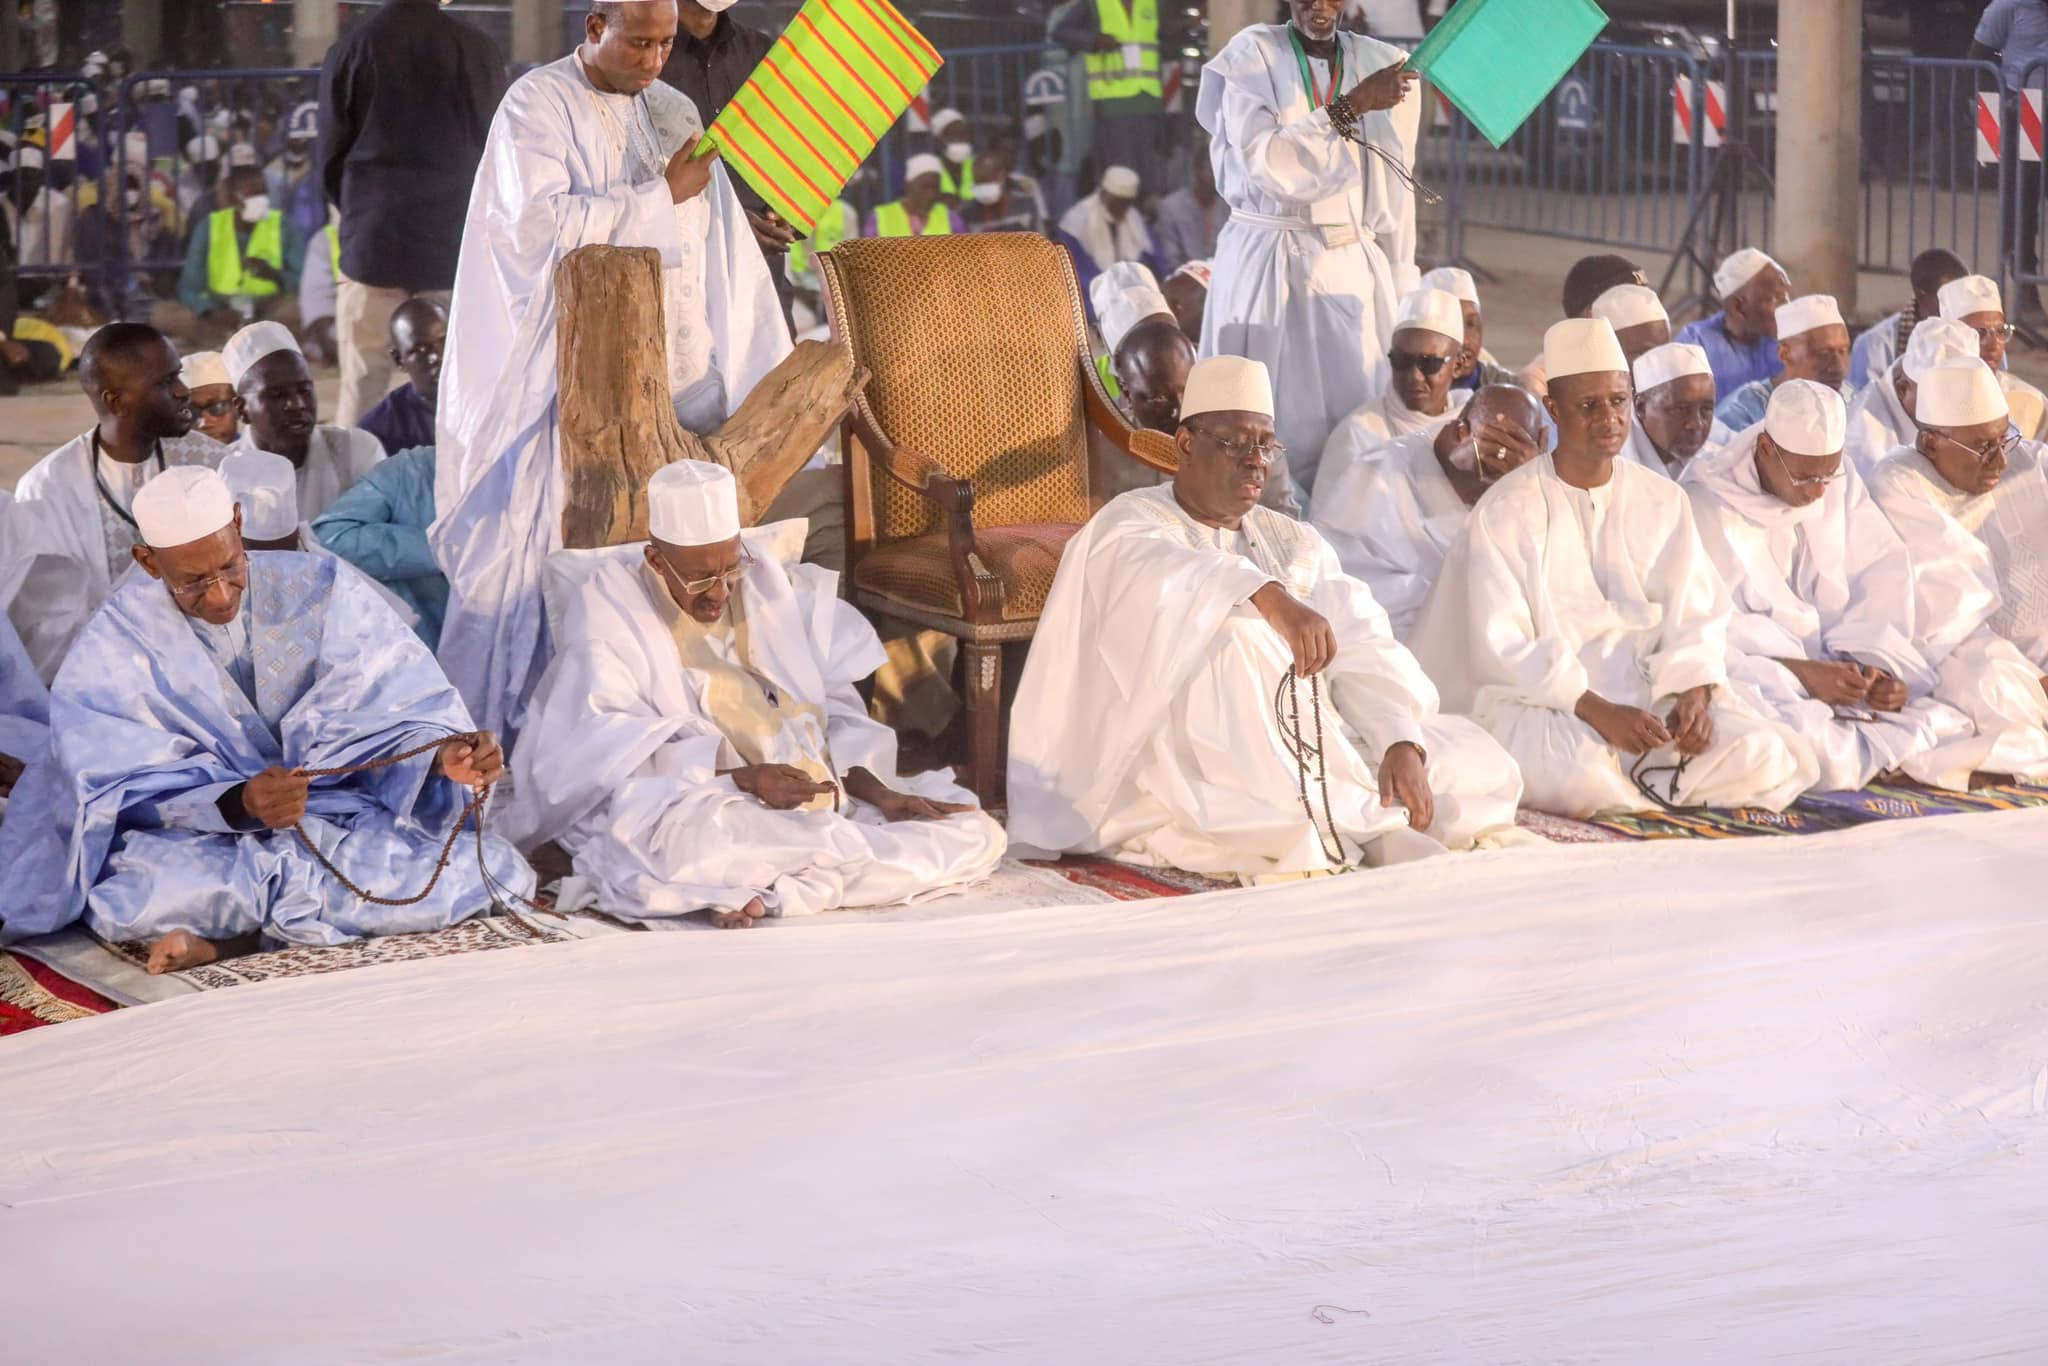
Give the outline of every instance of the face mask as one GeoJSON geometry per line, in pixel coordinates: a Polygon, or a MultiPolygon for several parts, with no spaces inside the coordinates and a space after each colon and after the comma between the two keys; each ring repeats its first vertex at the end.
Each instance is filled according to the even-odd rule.
{"type": "Polygon", "coordinates": [[[993,205],[1001,199],[1004,186],[999,182],[989,182],[977,182],[972,185],[971,194],[974,201],[983,205],[993,205]]]}
{"type": "Polygon", "coordinates": [[[971,143],[965,142],[950,142],[944,146],[944,155],[947,160],[957,165],[965,162],[973,154],[973,147],[971,143]]]}
{"type": "Polygon", "coordinates": [[[240,211],[240,220],[247,224],[254,224],[263,220],[270,212],[270,202],[267,194],[257,194],[244,201],[240,211]]]}

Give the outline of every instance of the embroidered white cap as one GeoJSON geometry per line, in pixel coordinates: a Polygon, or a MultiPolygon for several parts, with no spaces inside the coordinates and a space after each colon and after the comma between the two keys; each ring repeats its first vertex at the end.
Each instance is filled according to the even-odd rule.
{"type": "Polygon", "coordinates": [[[1246,411],[1273,417],[1275,410],[1269,372],[1263,362],[1238,356],[1218,355],[1198,361],[1189,371],[1183,393],[1180,411],[1182,420],[1210,412],[1246,411]]]}
{"type": "Polygon", "coordinates": [[[1793,299],[1775,309],[1778,338],[1782,340],[1824,327],[1846,325],[1834,295],[1814,294],[1793,299]]]}
{"type": "Polygon", "coordinates": [[[928,153],[918,153],[906,159],[904,182],[906,186],[924,175],[940,175],[944,168],[941,160],[938,156],[928,153]]]}
{"type": "Polygon", "coordinates": [[[1213,277],[1213,266],[1210,260],[1190,260],[1181,265],[1167,276],[1169,281],[1176,278],[1190,278],[1195,280],[1206,290],[1211,286],[1213,277]]]}
{"type": "Polygon", "coordinates": [[[1596,298],[1590,309],[1590,317],[1607,320],[1617,331],[1654,322],[1669,322],[1668,314],[1656,291],[1645,285],[1628,283],[1611,287],[1596,298]]]}
{"type": "Polygon", "coordinates": [[[133,498],[132,513],[144,543],[153,548],[162,549],[185,545],[213,535],[232,523],[235,506],[233,493],[217,471],[202,465],[172,466],[148,480],[133,498]]]}
{"type": "Polygon", "coordinates": [[[1949,361],[1935,367],[1919,380],[1915,417],[1922,426],[1940,428],[1964,428],[2009,417],[2007,399],[1995,373],[1982,360],[1971,358],[1949,361]]]}
{"type": "Polygon", "coordinates": [[[1745,247],[1731,254],[1718,265],[1714,273],[1713,280],[1716,298],[1724,299],[1736,293],[1766,268],[1783,269],[1772,257],[1757,248],[1745,247]]]}
{"type": "Polygon", "coordinates": [[[1838,392],[1809,380],[1788,380],[1775,386],[1768,401],[1764,423],[1766,432],[1781,449],[1792,454],[1817,457],[1835,455],[1843,450],[1846,438],[1846,406],[1838,392]]]}
{"type": "Polygon", "coordinates": [[[1457,297],[1445,291],[1433,288],[1422,288],[1412,292],[1401,300],[1393,327],[1394,334],[1410,328],[1434,332],[1456,342],[1462,342],[1464,335],[1462,310],[1457,297]]]}
{"type": "Polygon", "coordinates": [[[1090,281],[1090,296],[1106,346],[1112,355],[1123,338],[1142,319],[1158,314],[1172,316],[1170,307],[1149,268],[1138,262],[1117,262],[1090,281]]]}
{"type": "Polygon", "coordinates": [[[1969,275],[1949,282],[1940,288],[1937,295],[1940,316],[1949,319],[1959,319],[1978,313],[2004,311],[2000,291],[1996,281],[1982,275],[1969,275]]]}
{"type": "Polygon", "coordinates": [[[1906,352],[1899,362],[1908,379],[1918,382],[1932,369],[1951,360],[1976,359],[1979,355],[1979,340],[1973,328],[1956,320],[1945,318],[1928,318],[1918,322],[1910,335],[1906,352]]]}
{"type": "Polygon", "coordinates": [[[222,349],[221,356],[232,383],[239,385],[245,374],[259,361],[282,350],[303,354],[297,340],[288,328],[275,320],[263,320],[245,326],[232,335],[222,349]]]}
{"type": "Polygon", "coordinates": [[[1588,373],[1629,372],[1629,365],[1612,326],[1605,318],[1567,318],[1551,325],[1546,331],[1542,350],[1548,375],[1553,379],[1588,373]]]}
{"type": "Polygon", "coordinates": [[[1711,364],[1703,347],[1685,343],[1667,343],[1646,351],[1636,359],[1633,365],[1633,376],[1637,391],[1642,394],[1684,377],[1696,375],[1712,378],[1711,364]]]}
{"type": "Polygon", "coordinates": [[[190,390],[217,385],[229,385],[233,383],[221,354],[215,351],[202,351],[189,354],[181,358],[180,381],[190,390]]]}
{"type": "Polygon", "coordinates": [[[1131,168],[1113,164],[1105,169],[1099,182],[1101,191],[1118,198],[1135,199],[1140,194],[1141,182],[1139,173],[1131,168]]]}
{"type": "Polygon", "coordinates": [[[741,534],[736,481],[729,469],[705,461],[679,460],[657,471],[647,483],[650,535],[655,539],[675,546],[703,546],[723,543],[741,534]]]}
{"type": "Polygon", "coordinates": [[[223,457],[218,470],[243,514],[242,533],[248,539],[267,541],[281,540],[296,535],[299,525],[296,469],[286,457],[255,449],[236,448],[223,457]]]}
{"type": "Polygon", "coordinates": [[[936,137],[947,127],[956,122],[965,122],[965,115],[957,108],[948,107],[934,114],[929,125],[932,134],[936,137]]]}
{"type": "Polygon", "coordinates": [[[1478,309],[1481,305],[1474,279],[1468,270],[1449,266],[1435,268],[1421,275],[1419,283],[1422,288],[1437,289],[1451,294],[1462,303],[1469,303],[1478,309]]]}

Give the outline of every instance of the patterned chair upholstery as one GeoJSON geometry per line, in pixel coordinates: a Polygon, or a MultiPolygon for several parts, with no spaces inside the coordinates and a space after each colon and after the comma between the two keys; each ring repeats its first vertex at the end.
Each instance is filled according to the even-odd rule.
{"type": "Polygon", "coordinates": [[[845,423],[849,596],[862,609],[954,635],[964,646],[972,786],[985,804],[999,800],[1005,751],[1002,736],[1002,646],[1031,638],[1066,543],[1091,513],[1091,434],[1110,460],[1130,459],[1163,475],[1174,468],[1171,438],[1129,428],[1104,391],[1094,368],[1081,297],[1066,250],[1035,234],[1003,232],[978,235],[849,240],[819,258],[832,328],[871,378],[845,423]]]}

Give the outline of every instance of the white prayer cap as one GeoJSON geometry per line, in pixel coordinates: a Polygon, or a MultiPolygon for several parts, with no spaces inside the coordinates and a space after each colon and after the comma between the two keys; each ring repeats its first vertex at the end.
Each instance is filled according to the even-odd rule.
{"type": "Polygon", "coordinates": [[[1415,329],[1434,332],[1461,343],[1464,333],[1461,307],[1455,296],[1441,289],[1423,288],[1412,292],[1401,300],[1393,328],[1396,334],[1405,329],[1415,329]]]}
{"type": "Polygon", "coordinates": [[[905,187],[925,174],[938,175],[943,172],[943,164],[938,156],[927,153],[920,153],[909,157],[905,164],[905,187]]]}
{"type": "Polygon", "coordinates": [[[33,144],[25,144],[18,147],[12,162],[17,169],[39,168],[45,165],[45,154],[42,148],[33,144]]]}
{"type": "Polygon", "coordinates": [[[1138,262],[1117,262],[1090,282],[1090,296],[1106,346],[1113,356],[1121,341],[1138,322],[1155,314],[1172,316],[1170,307],[1149,269],[1138,262]]]}
{"type": "Polygon", "coordinates": [[[1940,317],[1948,319],[1959,319],[1976,313],[2004,311],[1999,288],[1995,281],[1983,275],[1968,275],[1941,286],[1937,294],[1940,317]]]}
{"type": "Polygon", "coordinates": [[[1189,370],[1182,398],[1180,414],[1182,420],[1210,412],[1246,411],[1273,417],[1275,410],[1269,372],[1263,362],[1236,356],[1216,355],[1199,361],[1189,370]]]}
{"type": "Polygon", "coordinates": [[[192,353],[183,357],[180,370],[180,380],[190,391],[213,385],[229,385],[233,383],[221,353],[214,351],[201,351],[192,353]]]}
{"type": "Polygon", "coordinates": [[[955,122],[965,122],[965,117],[959,109],[950,107],[941,110],[932,117],[929,128],[935,137],[941,130],[955,122]]]}
{"type": "Polygon", "coordinates": [[[1733,253],[1722,261],[1714,272],[1713,283],[1717,298],[1725,299],[1740,290],[1766,268],[1783,269],[1772,257],[1755,248],[1745,247],[1733,253]]]}
{"type": "Polygon", "coordinates": [[[1616,331],[1653,322],[1669,322],[1668,314],[1656,291],[1645,285],[1629,283],[1611,287],[1596,298],[1590,309],[1590,317],[1607,320],[1616,331]]]}
{"type": "Polygon", "coordinates": [[[1455,267],[1437,267],[1423,274],[1419,283],[1422,288],[1441,290],[1450,294],[1463,303],[1469,303],[1476,308],[1480,308],[1480,301],[1474,280],[1469,271],[1455,267]]]}
{"type": "Polygon", "coordinates": [[[1782,340],[1824,327],[1846,325],[1833,295],[1813,294],[1793,299],[1775,310],[1778,337],[1782,340]]]}
{"type": "Polygon", "coordinates": [[[1979,357],[1979,340],[1973,328],[1956,320],[1945,318],[1920,319],[1910,335],[1906,352],[1899,362],[1908,379],[1917,382],[1935,367],[1951,360],[1974,359],[1979,357]]]}
{"type": "Polygon", "coordinates": [[[697,460],[680,460],[658,470],[648,481],[649,527],[651,537],[675,546],[700,546],[724,543],[741,534],[736,482],[731,472],[722,466],[697,460]]]}
{"type": "Polygon", "coordinates": [[[1141,183],[1139,173],[1131,168],[1119,165],[1111,165],[1104,170],[1099,183],[1101,192],[1120,198],[1136,199],[1140,193],[1141,183]]]}
{"type": "Polygon", "coordinates": [[[1635,360],[1632,369],[1637,392],[1646,392],[1681,378],[1694,375],[1712,377],[1711,365],[1703,347],[1685,343],[1666,343],[1646,351],[1635,360]]]}
{"type": "Polygon", "coordinates": [[[125,170],[140,174],[148,171],[149,151],[149,141],[148,134],[139,128],[130,131],[124,136],[125,170]]]}
{"type": "Polygon", "coordinates": [[[1920,379],[1914,418],[1922,427],[1961,428],[2008,418],[2009,410],[2004,393],[1995,373],[1982,360],[1973,358],[1949,361],[1935,367],[1920,379]]]}
{"type": "Polygon", "coordinates": [[[237,142],[230,147],[228,153],[228,165],[232,168],[251,168],[261,165],[259,156],[254,146],[245,142],[237,142]]]}
{"type": "Polygon", "coordinates": [[[1766,408],[1765,429],[1777,447],[1792,454],[1817,457],[1838,454],[1846,442],[1846,406],[1837,391],[1809,380],[1788,380],[1774,387],[1766,408]]]}
{"type": "Polygon", "coordinates": [[[1169,274],[1168,280],[1184,277],[1194,279],[1206,290],[1211,287],[1213,276],[1213,266],[1211,260],[1189,260],[1169,274]]]}
{"type": "Polygon", "coordinates": [[[159,549],[180,546],[214,535],[232,522],[236,500],[219,472],[203,465],[173,466],[154,476],[135,494],[131,510],[145,545],[159,549]]]}
{"type": "Polygon", "coordinates": [[[296,535],[299,524],[296,469],[286,457],[255,449],[236,448],[222,458],[218,472],[242,510],[244,538],[273,542],[296,535]]]}
{"type": "Polygon", "coordinates": [[[186,143],[184,149],[186,160],[190,162],[206,162],[218,160],[222,154],[222,147],[218,139],[209,134],[202,134],[189,139],[186,143]]]}
{"type": "Polygon", "coordinates": [[[1605,318],[1567,318],[1551,325],[1546,331],[1542,350],[1548,375],[1553,379],[1588,373],[1629,372],[1629,366],[1612,326],[1605,318]]]}
{"type": "Polygon", "coordinates": [[[298,342],[289,329],[275,320],[264,320],[247,325],[232,335],[222,349],[222,359],[232,382],[238,385],[249,369],[269,355],[286,350],[303,354],[298,342]]]}

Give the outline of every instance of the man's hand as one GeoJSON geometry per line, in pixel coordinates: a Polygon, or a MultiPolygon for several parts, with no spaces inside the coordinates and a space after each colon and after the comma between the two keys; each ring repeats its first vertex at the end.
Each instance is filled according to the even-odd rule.
{"type": "Polygon", "coordinates": [[[24,762],[4,752],[0,752],[0,797],[10,796],[15,785],[25,770],[24,762]]]}
{"type": "Polygon", "coordinates": [[[719,153],[715,145],[706,147],[701,154],[693,155],[688,145],[678,150],[670,160],[665,170],[665,178],[671,192],[672,202],[681,204],[703,192],[710,180],[712,165],[719,153]]]}
{"type": "Polygon", "coordinates": [[[267,261],[257,258],[246,258],[243,263],[244,272],[257,278],[275,284],[282,284],[282,273],[267,261]]]}
{"type": "Polygon", "coordinates": [[[297,771],[274,766],[266,769],[244,784],[242,792],[242,809],[248,817],[273,830],[287,829],[301,821],[305,813],[309,780],[297,771]]]}
{"type": "Polygon", "coordinates": [[[1392,109],[1400,104],[1419,77],[1419,73],[1404,69],[1404,62],[1396,62],[1369,75],[1352,88],[1345,96],[1346,102],[1355,113],[1392,109]]]}
{"type": "Polygon", "coordinates": [[[1894,713],[1902,710],[1908,699],[1908,691],[1903,682],[1886,670],[1873,666],[1865,666],[1863,671],[1868,682],[1867,703],[1875,712],[1894,713]]]}
{"type": "Polygon", "coordinates": [[[771,254],[784,253],[796,241],[798,235],[793,227],[785,222],[772,209],[759,212],[747,209],[746,216],[757,241],[764,250],[771,254]]]}
{"type": "Polygon", "coordinates": [[[794,810],[818,796],[834,791],[834,784],[815,781],[803,770],[787,764],[761,764],[730,770],[727,774],[739,789],[775,810],[794,810]]]}
{"type": "Polygon", "coordinates": [[[444,743],[437,752],[437,763],[442,776],[468,787],[479,788],[495,783],[504,775],[502,748],[492,732],[481,731],[472,734],[455,737],[444,743]]]}
{"type": "Polygon", "coordinates": [[[1870,680],[1863,669],[1854,663],[1845,661],[1822,661],[1786,658],[1777,661],[1791,672],[1811,697],[1830,706],[1854,707],[1866,704],[1870,680]]]}
{"type": "Polygon", "coordinates": [[[974,810],[974,805],[943,802],[889,789],[865,767],[855,767],[845,775],[844,786],[848,796],[875,806],[889,821],[942,819],[949,815],[974,810]]]}
{"type": "Polygon", "coordinates": [[[1505,471],[1517,468],[1542,453],[1536,442],[1514,424],[1493,415],[1470,435],[1481,464],[1505,471]]]}
{"type": "Polygon", "coordinates": [[[1379,774],[1380,800],[1383,805],[1399,804],[1407,808],[1410,827],[1419,832],[1427,831],[1434,819],[1433,795],[1427,781],[1425,756],[1413,743],[1404,741],[1389,747],[1382,759],[1379,774]]]}
{"type": "Polygon", "coordinates": [[[1680,693],[1666,721],[1666,727],[1678,752],[1682,755],[1690,756],[1702,753],[1712,744],[1714,733],[1709,704],[1712,689],[1703,685],[1680,693]]]}
{"type": "Polygon", "coordinates": [[[1326,619],[1291,595],[1278,582],[1269,582],[1254,593],[1249,600],[1292,652],[1293,672],[1300,677],[1312,676],[1328,666],[1334,658],[1337,647],[1333,631],[1326,619]]]}
{"type": "Polygon", "coordinates": [[[1610,702],[1589,690],[1581,696],[1574,709],[1574,714],[1589,725],[1610,744],[1625,753],[1642,754],[1671,743],[1672,737],[1665,725],[1653,714],[1642,709],[1610,702]]]}

